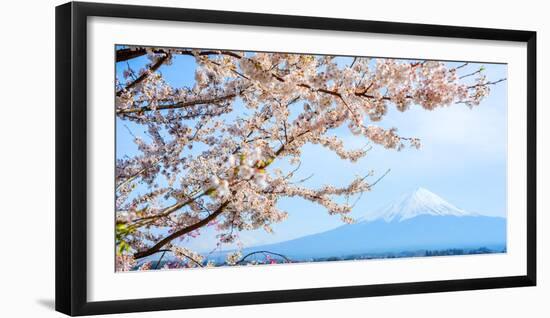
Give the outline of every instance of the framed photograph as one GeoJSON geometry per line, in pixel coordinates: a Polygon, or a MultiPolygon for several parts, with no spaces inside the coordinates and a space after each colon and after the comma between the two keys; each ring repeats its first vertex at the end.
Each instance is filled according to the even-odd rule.
{"type": "Polygon", "coordinates": [[[536,32],[525,31],[171,8],[72,2],[56,7],[56,309],[68,316],[451,291],[536,285],[536,32]]]}

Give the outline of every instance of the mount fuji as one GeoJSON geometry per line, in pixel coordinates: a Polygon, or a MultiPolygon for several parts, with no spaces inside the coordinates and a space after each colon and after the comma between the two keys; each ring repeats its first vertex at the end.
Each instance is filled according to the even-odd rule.
{"type": "Polygon", "coordinates": [[[370,221],[378,219],[383,219],[388,222],[395,221],[395,220],[401,222],[421,215],[442,216],[457,216],[461,217],[466,216],[479,216],[479,214],[463,210],[456,207],[430,191],[421,187],[411,193],[403,195],[396,200],[385,207],[368,216],[363,217],[361,220],[366,221],[370,221]]]}
{"type": "Polygon", "coordinates": [[[342,257],[351,255],[399,253],[426,250],[465,249],[492,249],[501,251],[506,249],[506,219],[502,217],[492,217],[466,211],[458,208],[426,189],[419,188],[411,193],[402,196],[385,207],[357,220],[356,223],[343,225],[331,230],[302,237],[278,243],[245,248],[242,254],[262,250],[279,253],[296,260],[304,260],[313,258],[342,257]]]}

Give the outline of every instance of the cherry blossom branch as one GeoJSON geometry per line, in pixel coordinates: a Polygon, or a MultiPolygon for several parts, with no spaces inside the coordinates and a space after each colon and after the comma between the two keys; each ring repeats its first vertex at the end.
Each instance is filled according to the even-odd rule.
{"type": "Polygon", "coordinates": [[[193,231],[201,227],[206,225],[218,217],[230,203],[230,200],[224,202],[211,214],[207,217],[198,222],[191,225],[178,230],[167,236],[163,239],[158,242],[151,247],[145,250],[134,253],[134,259],[138,259],[146,257],[151,255],[157,252],[164,246],[169,243],[176,238],[193,231]]]}
{"type": "MultiPolygon", "coordinates": [[[[202,51],[195,53],[190,50],[172,50],[168,53],[164,49],[153,50],[155,53],[175,54],[187,55],[194,56],[218,55],[220,54],[230,56],[238,59],[242,59],[243,57],[231,51],[202,51]]],[[[121,51],[121,56],[119,61],[118,52],[117,50],[117,62],[121,61],[125,61],[127,56],[139,57],[140,55],[135,56],[135,54],[131,55],[126,53],[128,49],[118,50],[121,51]]],[[[342,96],[339,92],[335,91],[331,91],[323,88],[317,88],[316,91],[333,95],[342,98],[342,96]]],[[[357,96],[361,96],[369,98],[375,98],[374,96],[365,94],[368,89],[364,91],[357,91],[353,93],[357,96]]],[[[277,80],[281,82],[285,82],[285,79],[271,71],[270,70],[271,75],[277,80]]],[[[301,83],[296,86],[307,88],[314,90],[310,85],[301,83]]],[[[415,67],[423,64],[420,62],[415,63],[411,63],[411,67],[415,67]]],[[[146,54],[146,49],[137,49],[142,55],[146,54]]],[[[250,79],[243,74],[239,73],[238,75],[246,79],[250,79]]],[[[387,97],[383,97],[382,100],[391,100],[391,98],[387,97]]],[[[171,108],[181,108],[176,106],[171,108]]],[[[412,98],[411,96],[407,96],[407,98],[412,98]]],[[[158,110],[159,109],[164,109],[159,106],[158,110]]],[[[153,110],[151,109],[143,109],[146,110],[153,110]]]]}
{"type": "MultiPolygon", "coordinates": [[[[143,173],[150,169],[152,167],[144,167],[132,175],[128,177],[128,178],[121,182],[116,186],[115,190],[117,190],[121,188],[127,184],[131,182],[141,175],[143,173]]],[[[154,164],[156,164],[155,162],[154,164]]]]}
{"type": "MultiPolygon", "coordinates": [[[[190,226],[181,229],[169,235],[160,241],[151,248],[145,251],[133,254],[135,259],[143,258],[152,254],[174,239],[197,229],[208,224],[211,221],[218,217],[222,213],[224,208],[230,203],[227,201],[222,203],[219,208],[204,219],[190,226]]],[[[184,201],[175,204],[165,209],[162,213],[142,218],[134,221],[138,221],[156,219],[167,216],[174,212],[191,203],[213,190],[211,187],[196,196],[184,201]]],[[[259,169],[264,169],[272,163],[274,159],[284,151],[286,145],[282,145],[275,153],[275,154],[271,160],[262,164],[257,167],[259,169]]],[[[140,223],[134,224],[132,228],[138,228],[150,224],[150,222],[141,224],[140,223]]],[[[300,136],[308,132],[307,131],[300,134],[300,136]]]]}
{"type": "Polygon", "coordinates": [[[463,75],[457,78],[459,79],[463,79],[474,75],[479,74],[484,71],[484,67],[482,67],[477,70],[473,72],[463,75]]]}
{"type": "Polygon", "coordinates": [[[490,85],[494,85],[507,80],[506,78],[501,78],[501,79],[494,81],[490,81],[482,83],[475,84],[467,87],[470,89],[478,87],[486,86],[490,85]]]}
{"type": "Polygon", "coordinates": [[[149,105],[141,107],[137,107],[124,109],[117,109],[116,113],[119,115],[121,114],[142,113],[147,111],[160,110],[176,109],[183,108],[200,105],[205,105],[218,103],[223,101],[237,97],[237,94],[234,93],[212,98],[208,99],[201,99],[190,101],[180,102],[171,104],[159,105],[153,107],[149,105]]]}
{"type": "MultiPolygon", "coordinates": [[[[161,218],[166,217],[200,198],[205,195],[216,189],[209,186],[207,189],[199,193],[199,192],[191,194],[189,199],[176,203],[171,206],[166,208],[160,213],[153,215],[144,217],[137,219],[131,221],[136,222],[144,221],[153,220],[161,218]]],[[[151,222],[145,223],[135,223],[132,228],[138,228],[150,224],[151,222]]],[[[265,169],[271,162],[263,164],[259,169],[265,169]]],[[[284,148],[282,146],[276,153],[278,156],[284,148]]],[[[142,170],[135,174],[136,178],[140,173],[142,173],[147,170],[142,170]]],[[[253,134],[253,129],[248,133],[247,138],[253,134]]],[[[263,122],[269,117],[263,116],[263,122]]],[[[239,146],[233,153],[236,153],[240,148],[239,146]]],[[[255,140],[248,140],[244,142],[247,143],[255,140]]],[[[297,100],[295,99],[289,103],[293,103],[297,100]]],[[[272,158],[273,161],[276,158],[272,158]]],[[[120,185],[118,188],[123,185],[120,185]]]]}
{"type": "MultiPolygon", "coordinates": [[[[170,49],[172,50],[157,49],[152,51],[157,53],[172,54],[178,54],[195,56],[218,55],[225,55],[240,59],[247,58],[236,53],[229,51],[219,51],[215,50],[199,51],[170,49]]],[[[203,103],[196,103],[190,102],[188,106],[187,103],[179,103],[168,105],[160,105],[156,107],[149,106],[137,108],[133,108],[117,111],[117,114],[124,113],[128,113],[148,111],[154,110],[173,109],[181,108],[194,105],[205,104],[203,103]]],[[[313,91],[329,94],[339,98],[347,105],[341,93],[337,90],[330,90],[323,88],[314,88],[310,85],[305,83],[300,83],[296,86],[309,89],[313,91]]],[[[369,87],[363,90],[357,90],[353,93],[355,96],[378,100],[393,101],[392,97],[387,96],[377,97],[376,96],[367,94],[368,89],[372,86],[372,82],[369,87]]],[[[284,78],[269,70],[270,71],[264,71],[270,73],[273,78],[280,82],[287,82],[284,78]]],[[[468,87],[469,90],[480,86],[496,84],[502,80],[493,83],[491,82],[484,84],[478,84],[468,87]]],[[[232,69],[233,72],[245,79],[250,80],[248,76],[232,69]]],[[[426,62],[416,62],[410,64],[412,68],[423,65],[426,62]]],[[[460,77],[460,79],[464,77],[474,75],[480,73],[483,69],[482,67],[480,70],[460,77]]],[[[121,60],[123,61],[128,49],[121,50],[121,60]]],[[[146,49],[133,49],[138,50],[144,54],[146,54],[146,49]]],[[[413,99],[414,97],[406,94],[405,99],[413,99]]],[[[458,69],[467,65],[466,63],[456,68],[458,69]]],[[[220,66],[218,62],[213,64],[220,66]]],[[[117,53],[117,62],[118,60],[118,51],[117,53]]]]}
{"type": "MultiPolygon", "coordinates": [[[[191,256],[187,254],[183,251],[178,249],[177,256],[182,256],[189,260],[193,263],[200,267],[204,267],[202,263],[191,256]]],[[[175,251],[169,250],[166,251],[174,252],[175,251]]]]}
{"type": "Polygon", "coordinates": [[[146,71],[133,81],[126,85],[126,87],[116,92],[117,97],[121,96],[124,92],[134,87],[142,82],[152,73],[159,69],[161,65],[162,65],[167,61],[168,61],[171,56],[170,54],[165,54],[165,55],[158,59],[155,63],[151,65],[147,71],[146,71]]]}
{"type": "Polygon", "coordinates": [[[133,220],[130,222],[134,222],[133,228],[137,228],[148,225],[151,223],[138,223],[142,221],[152,220],[160,218],[167,217],[171,214],[188,205],[194,202],[198,199],[205,195],[209,192],[215,190],[209,187],[209,188],[199,193],[192,194],[190,198],[176,203],[166,208],[160,213],[154,215],[148,216],[133,220]]]}
{"type": "MultiPolygon", "coordinates": [[[[219,54],[230,56],[236,58],[241,58],[241,56],[235,52],[224,50],[206,50],[198,51],[182,49],[152,49],[151,51],[158,54],[162,53],[166,54],[167,53],[182,55],[193,56],[221,55],[219,54]]],[[[144,48],[126,48],[124,49],[120,49],[116,51],[116,62],[121,62],[136,58],[147,54],[147,50],[144,48]]]]}

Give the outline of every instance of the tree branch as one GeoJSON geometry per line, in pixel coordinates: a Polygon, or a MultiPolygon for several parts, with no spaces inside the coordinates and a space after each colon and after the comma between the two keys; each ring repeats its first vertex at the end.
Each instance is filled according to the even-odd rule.
{"type": "Polygon", "coordinates": [[[176,109],[188,107],[198,105],[219,103],[219,102],[236,97],[238,95],[233,93],[234,94],[223,95],[225,96],[216,97],[208,99],[202,99],[191,101],[174,103],[174,104],[159,105],[154,108],[149,105],[142,107],[137,107],[125,109],[120,109],[116,111],[117,115],[123,114],[140,113],[147,111],[158,110],[176,109]]]}
{"type": "Polygon", "coordinates": [[[506,78],[501,78],[501,79],[494,81],[490,81],[483,83],[479,83],[474,85],[468,86],[468,89],[470,89],[482,86],[493,85],[497,84],[506,80],[506,78]]]}
{"type": "MultiPolygon", "coordinates": [[[[115,190],[117,190],[136,179],[140,175],[152,167],[145,167],[141,169],[127,178],[126,180],[122,181],[117,185],[116,184],[115,190]]],[[[157,163],[155,161],[155,163],[153,165],[157,163]]]]}
{"type": "MultiPolygon", "coordinates": [[[[132,49],[126,48],[128,49],[121,49],[116,51],[116,62],[121,62],[136,58],[148,54],[145,48],[132,49]]],[[[243,57],[236,53],[231,51],[221,50],[204,50],[196,53],[199,56],[216,55],[220,54],[230,56],[239,59],[243,57]]],[[[170,49],[169,53],[174,54],[191,56],[195,56],[192,50],[187,50],[183,49],[179,50],[170,49]]],[[[153,49],[152,52],[157,53],[168,53],[166,49],[153,49]]]]}
{"type": "Polygon", "coordinates": [[[189,226],[174,232],[158,242],[154,245],[146,250],[134,253],[134,259],[138,259],[146,257],[151,255],[157,252],[165,245],[169,243],[176,238],[193,231],[201,227],[206,225],[213,220],[219,216],[224,210],[231,201],[226,201],[219,206],[212,214],[198,222],[189,226]]]}
{"type": "Polygon", "coordinates": [[[154,269],[158,269],[158,267],[159,267],[162,260],[164,256],[168,250],[163,250],[163,252],[161,256],[157,262],[156,267],[155,265],[154,269]]]}
{"type": "Polygon", "coordinates": [[[286,262],[291,263],[292,263],[292,260],[291,260],[287,257],[284,255],[277,253],[264,250],[260,250],[262,251],[257,251],[249,253],[243,257],[238,261],[234,264],[239,264],[243,262],[249,257],[256,254],[270,254],[278,256],[284,259],[286,262]]]}
{"type": "Polygon", "coordinates": [[[134,87],[145,80],[149,75],[151,73],[156,71],[163,64],[169,59],[170,55],[171,54],[167,54],[157,60],[148,70],[142,74],[136,79],[128,84],[127,84],[125,88],[120,90],[116,92],[116,97],[121,96],[123,92],[134,87]]]}
{"type": "MultiPolygon", "coordinates": [[[[117,114],[122,114],[137,113],[154,110],[175,109],[196,105],[213,103],[222,101],[226,99],[236,97],[235,93],[226,96],[200,101],[195,101],[165,105],[160,105],[155,108],[148,106],[117,110],[117,114]]],[[[216,50],[206,50],[195,52],[191,50],[172,50],[168,51],[164,49],[157,49],[152,51],[159,54],[164,53],[166,57],[172,54],[176,54],[193,56],[220,55],[226,55],[238,59],[246,58],[232,51],[216,50]]],[[[146,54],[146,49],[137,49],[133,50],[127,49],[122,49],[117,51],[117,62],[133,58],[146,54]]],[[[342,94],[336,90],[330,90],[322,88],[314,88],[310,85],[305,83],[300,83],[296,86],[309,89],[313,91],[331,95],[343,100],[342,94]]],[[[355,96],[370,99],[376,99],[388,101],[392,101],[391,97],[385,96],[378,98],[372,95],[366,94],[372,85],[362,90],[357,90],[353,93],[355,96]]],[[[480,86],[489,85],[493,85],[505,80],[505,78],[494,82],[488,82],[484,84],[479,84],[467,87],[470,89],[480,86]]],[[[272,71],[265,71],[270,73],[273,78],[280,82],[286,82],[286,80],[272,71]]],[[[129,85],[127,89],[144,80],[143,76],[148,73],[145,73],[129,85]]],[[[411,63],[411,67],[415,67],[423,64],[424,62],[411,63]]],[[[246,75],[237,72],[237,74],[243,78],[248,79],[246,75]]],[[[481,69],[471,74],[465,75],[468,76],[481,72],[481,69]]],[[[404,98],[411,99],[414,97],[409,95],[404,98]]],[[[117,97],[121,94],[123,90],[117,92],[117,97]]],[[[457,69],[467,65],[460,65],[457,69]]]]}

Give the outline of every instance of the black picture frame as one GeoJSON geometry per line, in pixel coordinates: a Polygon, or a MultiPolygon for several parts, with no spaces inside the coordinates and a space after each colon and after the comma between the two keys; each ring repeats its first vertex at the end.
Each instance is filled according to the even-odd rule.
{"type": "Polygon", "coordinates": [[[70,315],[84,315],[208,307],[301,301],[468,290],[526,286],[535,286],[536,282],[536,32],[511,30],[341,19],[313,17],[159,7],[70,2],[56,7],[56,125],[56,281],[55,307],[58,311],[70,315]],[[141,299],[92,302],[87,302],[87,219],[86,215],[87,199],[87,72],[87,18],[92,16],[158,20],[162,20],[293,28],[363,32],[390,34],[525,42],[527,46],[527,186],[527,275],[521,276],[449,280],[342,287],[303,289],[141,299]]]}

